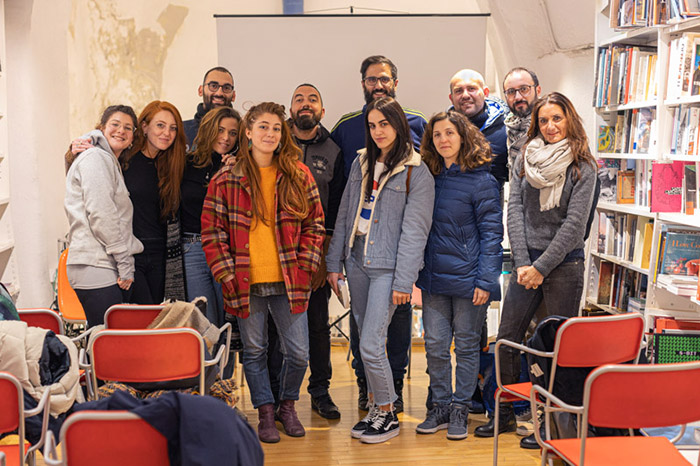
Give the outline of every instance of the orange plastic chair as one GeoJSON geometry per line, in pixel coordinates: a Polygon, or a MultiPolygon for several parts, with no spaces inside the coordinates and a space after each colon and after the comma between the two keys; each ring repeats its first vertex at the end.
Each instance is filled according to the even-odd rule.
{"type": "Polygon", "coordinates": [[[0,453],[4,454],[5,464],[9,466],[16,466],[23,465],[27,462],[35,466],[35,452],[43,445],[48,425],[50,390],[45,391],[36,408],[24,411],[23,392],[20,384],[16,377],[7,372],[0,372],[0,434],[17,430],[19,438],[19,443],[14,445],[0,445],[0,453]],[[25,416],[30,417],[43,412],[41,437],[38,443],[28,448],[29,444],[25,440],[25,416]]]}
{"type": "Polygon", "coordinates": [[[582,420],[581,438],[553,440],[541,439],[536,419],[535,432],[536,438],[542,449],[542,466],[553,453],[570,464],[584,466],[608,465],[623,466],[688,466],[688,462],[673,444],[683,436],[686,424],[700,419],[700,361],[690,363],[646,365],[607,365],[597,368],[587,377],[584,389],[583,407],[568,405],[538,385],[532,388],[530,399],[533,409],[544,404],[545,415],[555,411],[567,411],[579,415],[582,420]],[[600,427],[638,429],[682,425],[681,432],[671,440],[664,437],[635,436],[625,437],[600,437],[588,438],[588,423],[600,427]],[[538,396],[547,403],[537,400],[538,396]]]}
{"type": "MultiPolygon", "coordinates": [[[[500,373],[500,347],[504,345],[538,356],[552,358],[552,368],[548,390],[553,390],[557,367],[592,367],[638,360],[642,343],[644,328],[644,317],[636,312],[618,315],[594,317],[575,317],[567,319],[559,328],[556,336],[554,350],[550,352],[537,351],[523,345],[502,339],[497,341],[495,348],[495,365],[497,388],[495,395],[494,420],[494,434],[499,430],[499,411],[500,403],[521,400],[530,400],[531,382],[502,385],[500,373]]],[[[498,456],[498,436],[496,433],[494,440],[493,465],[497,466],[498,456]]],[[[546,423],[548,438],[549,436],[549,427],[546,423]]],[[[533,418],[537,416],[533,410],[533,418]]]]}
{"type": "Polygon", "coordinates": [[[51,309],[41,308],[33,308],[31,309],[18,309],[18,313],[21,320],[25,322],[30,326],[37,327],[53,331],[56,334],[64,335],[64,330],[63,321],[59,314],[51,309]]]}
{"type": "Polygon", "coordinates": [[[59,256],[57,279],[57,293],[59,310],[64,321],[71,324],[86,324],[87,320],[82,306],[75,292],[68,281],[67,274],[67,259],[69,250],[67,247],[59,256]]]}
{"type": "Polygon", "coordinates": [[[97,380],[117,381],[127,383],[143,383],[198,378],[199,393],[205,394],[205,367],[216,364],[220,361],[224,349],[220,350],[215,359],[204,361],[204,343],[202,337],[195,330],[187,328],[172,329],[142,330],[104,330],[92,333],[88,346],[87,353],[90,357],[90,364],[85,364],[85,351],[81,350],[81,367],[90,369],[91,384],[93,392],[98,399],[97,380]]]}
{"type": "Polygon", "coordinates": [[[136,415],[126,411],[82,411],[69,416],[61,427],[60,442],[62,449],[62,459],[58,459],[54,436],[50,432],[44,451],[45,464],[53,466],[125,466],[169,466],[167,439],[148,423],[136,415]]]}

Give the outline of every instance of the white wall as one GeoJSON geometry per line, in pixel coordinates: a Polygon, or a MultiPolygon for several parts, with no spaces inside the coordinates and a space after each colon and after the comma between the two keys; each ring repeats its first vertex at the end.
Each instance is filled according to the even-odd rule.
{"type": "MultiPolygon", "coordinates": [[[[196,92],[205,70],[216,65],[217,50],[214,14],[282,14],[282,0],[27,0],[5,0],[6,13],[9,138],[12,208],[21,291],[19,306],[47,306],[53,298],[48,278],[57,263],[56,240],[68,231],[63,208],[64,172],[61,158],[70,140],[93,127],[100,113],[108,103],[130,103],[137,111],[154,98],[171,101],[180,109],[184,119],[191,118],[200,99],[196,92]]],[[[593,76],[593,51],[558,53],[543,21],[542,6],[549,8],[559,46],[565,49],[593,43],[593,0],[432,0],[352,0],[356,13],[382,13],[364,8],[413,13],[492,13],[487,30],[486,82],[494,90],[499,90],[503,75],[513,66],[525,65],[538,71],[544,91],[561,90],[570,97],[587,120],[593,121],[590,100],[593,76]]],[[[348,2],[333,0],[305,0],[305,10],[338,9],[327,13],[349,13],[348,2]]],[[[460,55],[456,44],[445,44],[435,37],[436,53],[460,55]]],[[[229,44],[233,47],[255,47],[255,36],[246,43],[229,44]]],[[[280,37],[280,47],[296,46],[286,38],[280,37]]],[[[391,39],[377,34],[378,43],[391,39]]],[[[449,79],[445,76],[445,106],[449,79]]],[[[455,58],[455,71],[464,66],[455,58]]],[[[416,57],[429,63],[430,57],[416,57]]],[[[274,29],[260,34],[275,34],[274,29]]]]}

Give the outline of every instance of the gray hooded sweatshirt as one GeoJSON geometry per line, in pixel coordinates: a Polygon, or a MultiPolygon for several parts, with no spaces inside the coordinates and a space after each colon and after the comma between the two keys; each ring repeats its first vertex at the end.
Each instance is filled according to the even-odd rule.
{"type": "Polygon", "coordinates": [[[116,271],[121,279],[134,279],[134,255],[143,251],[143,245],[133,234],[132,226],[133,208],[122,174],[121,168],[104,135],[100,130],[94,130],[82,137],[91,139],[94,146],[80,154],[75,160],[67,173],[64,206],[69,223],[69,251],[67,264],[105,268],[116,271]]]}

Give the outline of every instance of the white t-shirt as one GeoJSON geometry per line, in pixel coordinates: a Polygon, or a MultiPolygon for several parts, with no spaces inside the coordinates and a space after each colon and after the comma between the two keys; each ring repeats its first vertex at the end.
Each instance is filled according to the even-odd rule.
{"type": "Polygon", "coordinates": [[[385,169],[385,164],[381,162],[376,162],[375,165],[373,180],[373,186],[372,193],[369,199],[365,199],[365,202],[363,203],[358,224],[357,234],[362,235],[366,235],[369,229],[369,223],[373,208],[374,208],[379,184],[379,180],[385,169]]]}

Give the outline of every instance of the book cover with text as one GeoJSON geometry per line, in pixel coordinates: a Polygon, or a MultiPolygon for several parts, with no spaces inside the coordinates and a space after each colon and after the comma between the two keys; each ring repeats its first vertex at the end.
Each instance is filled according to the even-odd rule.
{"type": "Polygon", "coordinates": [[[670,163],[662,162],[652,162],[651,193],[650,206],[651,212],[681,212],[682,206],[682,198],[684,162],[680,161],[674,161],[670,163]]]}
{"type": "Polygon", "coordinates": [[[660,273],[667,274],[696,276],[698,272],[698,267],[700,263],[700,234],[680,233],[670,231],[667,232],[665,245],[663,253],[663,260],[660,273]]]}

